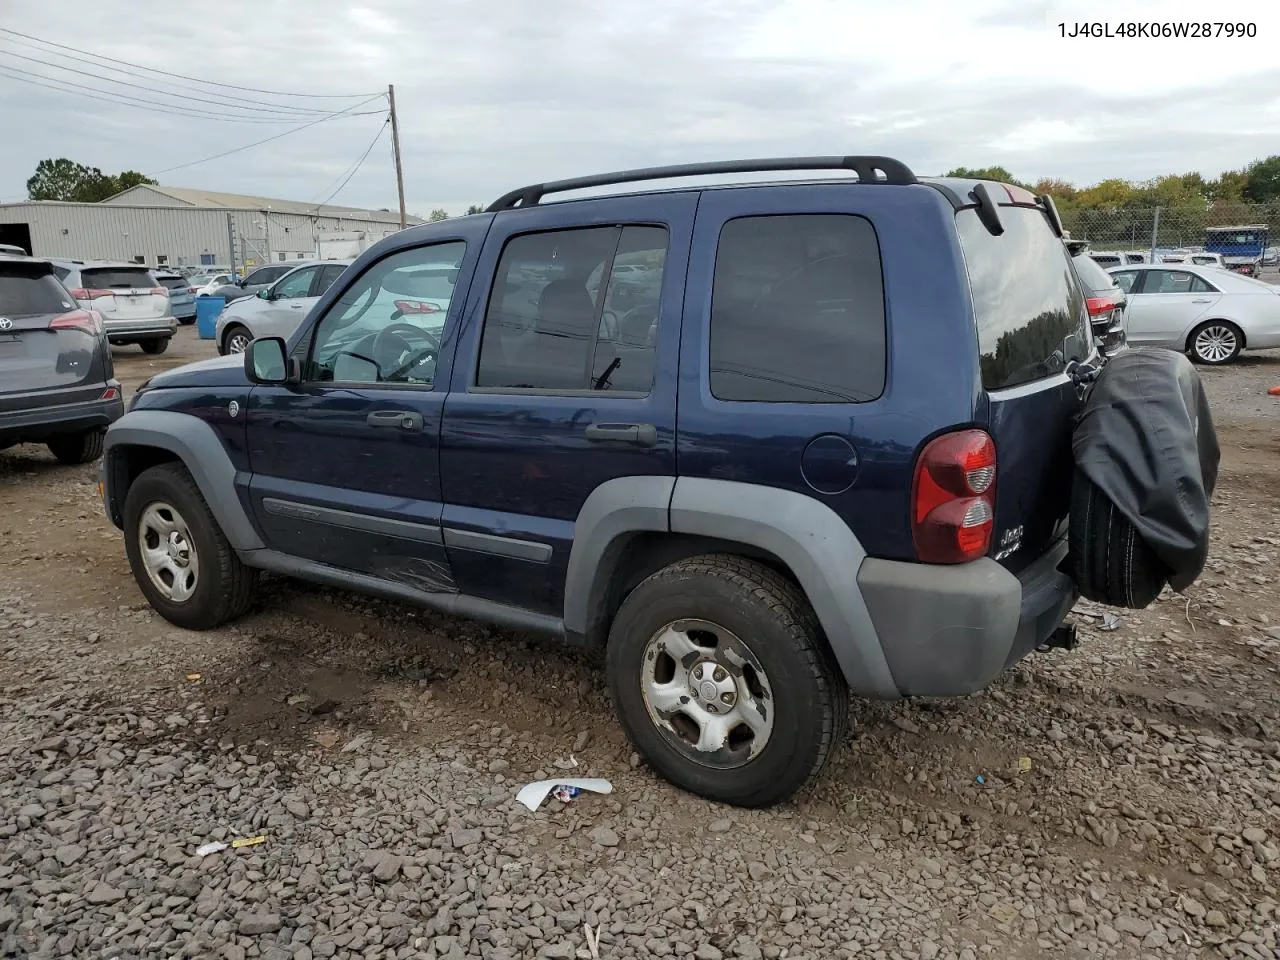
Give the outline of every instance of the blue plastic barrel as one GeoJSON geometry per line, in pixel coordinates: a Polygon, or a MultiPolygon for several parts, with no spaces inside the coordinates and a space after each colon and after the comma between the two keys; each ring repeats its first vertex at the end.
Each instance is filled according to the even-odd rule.
{"type": "Polygon", "coordinates": [[[218,296],[202,296],[196,298],[196,319],[199,339],[212,340],[216,338],[216,322],[225,305],[225,298],[218,296]]]}

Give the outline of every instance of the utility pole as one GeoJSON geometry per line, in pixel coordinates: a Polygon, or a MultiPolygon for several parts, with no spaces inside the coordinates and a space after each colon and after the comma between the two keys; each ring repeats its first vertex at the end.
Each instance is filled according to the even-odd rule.
{"type": "Polygon", "coordinates": [[[400,229],[406,229],[407,223],[402,165],[394,89],[394,84],[389,84],[388,89],[389,109],[393,143],[393,150],[396,174],[399,203],[400,229]]]}
{"type": "Polygon", "coordinates": [[[227,213],[226,217],[227,221],[228,240],[229,248],[229,270],[234,275],[237,273],[236,268],[236,259],[235,236],[233,217],[232,213],[227,213]]]}

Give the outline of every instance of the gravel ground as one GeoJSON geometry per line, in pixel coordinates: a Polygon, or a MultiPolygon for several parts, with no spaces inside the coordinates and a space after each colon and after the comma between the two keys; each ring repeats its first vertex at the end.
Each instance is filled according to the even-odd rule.
{"type": "MultiPolygon", "coordinates": [[[[752,813],[716,806],[671,789],[635,758],[614,723],[596,664],[520,635],[301,584],[276,581],[237,626],[201,635],[175,629],[148,611],[129,574],[118,532],[101,516],[91,468],[61,468],[38,447],[0,453],[0,895],[0,957],[557,958],[598,957],[791,958],[1276,957],[1280,912],[1280,484],[1279,401],[1264,395],[1280,378],[1280,354],[1205,373],[1224,450],[1210,567],[1186,595],[1169,595],[1104,633],[1099,608],[1079,607],[1082,647],[1032,657],[983,694],[960,700],[854,705],[850,735],[819,784],[787,806],[752,813]],[[616,792],[529,812],[513,801],[520,784],[555,774],[574,757],[577,775],[610,777],[616,792]],[[265,842],[198,858],[199,844],[259,835],[265,842]]],[[[118,371],[127,384],[210,351],[187,330],[162,358],[117,350],[118,371]]]]}

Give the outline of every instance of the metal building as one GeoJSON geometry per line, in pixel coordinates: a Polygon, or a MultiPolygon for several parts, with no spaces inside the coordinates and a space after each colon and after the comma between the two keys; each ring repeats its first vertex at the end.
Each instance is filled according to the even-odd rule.
{"type": "MultiPolygon", "coordinates": [[[[159,266],[202,265],[246,270],[265,263],[317,257],[336,258],[349,256],[399,229],[399,215],[388,210],[369,210],[164,186],[140,185],[124,191],[99,203],[32,201],[0,205],[0,242],[22,247],[35,256],[84,259],[108,258],[159,266]]],[[[411,216],[410,225],[423,222],[411,216]]]]}

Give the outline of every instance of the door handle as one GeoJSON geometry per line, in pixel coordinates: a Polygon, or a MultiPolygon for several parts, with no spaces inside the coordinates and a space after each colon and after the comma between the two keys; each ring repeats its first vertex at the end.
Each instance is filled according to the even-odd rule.
{"type": "Polygon", "coordinates": [[[379,428],[400,429],[408,431],[422,431],[424,423],[423,416],[419,413],[406,411],[391,410],[387,411],[375,411],[368,414],[365,421],[370,427],[379,428]]]}
{"type": "Polygon", "coordinates": [[[1193,303],[1202,304],[1212,303],[1212,298],[1197,298],[1192,300],[1193,303]]]}
{"type": "Polygon", "coordinates": [[[622,443],[644,447],[654,447],[657,442],[657,429],[655,425],[642,423],[593,423],[586,427],[584,433],[586,440],[595,443],[622,443]]]}
{"type": "Polygon", "coordinates": [[[302,309],[302,304],[298,303],[289,304],[291,309],[302,309]]]}

